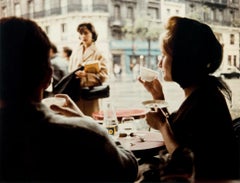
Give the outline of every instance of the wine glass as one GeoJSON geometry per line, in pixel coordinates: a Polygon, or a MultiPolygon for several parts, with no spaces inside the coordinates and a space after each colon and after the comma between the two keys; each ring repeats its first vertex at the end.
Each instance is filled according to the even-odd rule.
{"type": "Polygon", "coordinates": [[[120,131],[120,133],[126,134],[126,135],[128,138],[132,136],[130,135],[133,134],[136,130],[135,125],[135,121],[134,117],[130,116],[127,116],[122,118],[119,131],[120,131]]]}

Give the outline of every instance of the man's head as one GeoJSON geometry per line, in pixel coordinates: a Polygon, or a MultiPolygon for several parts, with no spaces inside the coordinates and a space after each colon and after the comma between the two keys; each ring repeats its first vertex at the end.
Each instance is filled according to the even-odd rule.
{"type": "Polygon", "coordinates": [[[39,91],[44,89],[48,84],[51,78],[52,71],[50,66],[49,57],[50,42],[47,36],[41,28],[33,21],[26,19],[14,17],[8,17],[0,19],[0,40],[1,52],[0,59],[1,57],[0,68],[0,83],[1,85],[0,90],[0,94],[1,100],[19,100],[22,98],[31,98],[35,95],[38,95],[39,91]]]}

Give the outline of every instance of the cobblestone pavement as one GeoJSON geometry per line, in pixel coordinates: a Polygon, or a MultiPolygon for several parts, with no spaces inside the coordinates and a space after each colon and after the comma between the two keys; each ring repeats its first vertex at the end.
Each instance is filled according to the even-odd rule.
{"type": "MultiPolygon", "coordinates": [[[[152,99],[150,95],[138,81],[134,81],[130,76],[119,79],[110,79],[110,86],[111,87],[110,94],[110,98],[102,99],[102,105],[105,100],[111,100],[117,109],[126,108],[143,108],[142,101],[146,100],[150,100],[152,99]]],[[[165,95],[165,100],[168,102],[169,106],[168,108],[170,112],[176,110],[184,99],[183,91],[176,83],[170,82],[163,82],[163,86],[165,95]]],[[[229,108],[233,119],[240,117],[240,79],[226,79],[225,81],[229,86],[232,91],[233,100],[232,101],[232,106],[229,102],[229,108]]]]}

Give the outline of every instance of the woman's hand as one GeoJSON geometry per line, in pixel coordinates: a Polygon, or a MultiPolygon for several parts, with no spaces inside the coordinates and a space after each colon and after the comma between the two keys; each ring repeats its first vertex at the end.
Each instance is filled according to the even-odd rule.
{"type": "Polygon", "coordinates": [[[179,146],[177,142],[175,140],[174,135],[168,120],[168,114],[165,113],[163,109],[158,108],[157,111],[151,111],[146,114],[146,120],[149,126],[150,126],[155,129],[160,131],[163,137],[165,145],[169,153],[172,154],[179,146]]]}
{"type": "Polygon", "coordinates": [[[168,113],[167,115],[162,109],[158,108],[157,109],[156,111],[149,111],[146,115],[146,120],[148,124],[148,125],[157,130],[160,130],[162,126],[166,124],[167,122],[168,113]]]}
{"type": "Polygon", "coordinates": [[[68,95],[64,94],[56,94],[55,97],[65,98],[64,99],[66,100],[63,106],[53,105],[50,106],[51,109],[59,113],[60,114],[67,116],[78,116],[82,117],[85,116],[81,110],[79,109],[75,103],[68,95]]]}
{"type": "Polygon", "coordinates": [[[76,71],[75,74],[77,77],[82,78],[87,76],[87,73],[83,70],[78,70],[80,71],[76,71]]]}
{"type": "Polygon", "coordinates": [[[141,77],[138,77],[138,79],[143,85],[150,94],[151,92],[151,94],[153,98],[153,99],[158,100],[164,100],[164,96],[162,86],[159,80],[156,78],[152,81],[151,82],[145,81],[142,80],[141,77]]]}

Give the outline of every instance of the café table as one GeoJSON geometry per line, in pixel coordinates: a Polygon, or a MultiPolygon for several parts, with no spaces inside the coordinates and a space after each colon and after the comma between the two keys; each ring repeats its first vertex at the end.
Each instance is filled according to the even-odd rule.
{"type": "MultiPolygon", "coordinates": [[[[134,131],[132,136],[127,135],[123,137],[122,138],[118,131],[117,133],[116,131],[115,135],[111,135],[111,136],[115,141],[120,143],[123,147],[133,152],[137,159],[138,158],[143,160],[144,159],[150,158],[159,154],[159,151],[165,147],[164,141],[162,135],[159,131],[152,129],[150,129],[148,125],[146,123],[145,118],[140,118],[142,119],[136,119],[135,122],[136,127],[136,131],[134,131]]],[[[101,125],[105,125],[103,124],[103,120],[95,120],[101,125]]]]}
{"type": "MultiPolygon", "coordinates": [[[[120,142],[121,145],[125,148],[133,152],[137,159],[138,158],[142,160],[158,155],[160,150],[164,148],[165,146],[162,136],[160,132],[149,128],[149,127],[146,122],[145,117],[147,112],[146,108],[127,108],[123,109],[116,109],[116,116],[118,120],[119,123],[121,123],[123,117],[132,117],[135,119],[134,121],[136,129],[133,136],[128,135],[124,137],[119,136],[118,132],[113,136],[114,140],[120,142]],[[145,140],[141,140],[142,137],[145,140]]],[[[103,124],[104,116],[104,115],[103,111],[98,111],[93,113],[92,117],[96,120],[101,124],[103,124]]]]}
{"type": "Polygon", "coordinates": [[[115,137],[115,140],[120,142],[123,147],[129,150],[131,150],[136,157],[139,158],[143,159],[151,157],[158,155],[160,150],[164,148],[165,146],[162,136],[160,132],[150,131],[137,131],[133,133],[133,136],[119,137],[121,136],[115,137]]]}
{"type": "MultiPolygon", "coordinates": [[[[133,119],[139,119],[144,118],[147,112],[147,110],[142,108],[131,108],[127,109],[116,109],[116,116],[119,122],[121,122],[121,119],[124,117],[130,116],[135,118],[133,119]]],[[[102,111],[97,111],[93,113],[92,116],[95,120],[103,120],[104,116],[104,112],[102,111]]]]}

